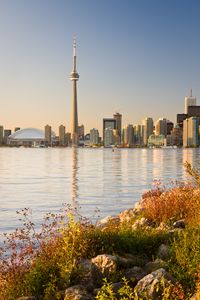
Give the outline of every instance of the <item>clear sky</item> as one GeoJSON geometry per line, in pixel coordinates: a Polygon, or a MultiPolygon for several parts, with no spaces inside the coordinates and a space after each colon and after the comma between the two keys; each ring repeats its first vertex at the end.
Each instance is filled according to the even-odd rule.
{"type": "Polygon", "coordinates": [[[74,33],[77,37],[77,67],[80,77],[78,84],[78,102],[79,124],[84,124],[87,132],[90,128],[96,127],[102,130],[102,117],[111,117],[114,112],[119,111],[123,116],[123,124],[130,123],[134,124],[140,123],[143,118],[149,116],[155,120],[160,117],[166,117],[172,121],[176,121],[176,113],[184,111],[184,97],[189,94],[191,87],[199,105],[200,103],[200,45],[200,0],[194,0],[64,0],[0,0],[0,125],[12,129],[16,126],[23,127],[35,127],[42,128],[47,123],[51,124],[55,132],[60,124],[64,124],[69,132],[71,128],[71,83],[69,79],[69,74],[72,68],[72,44],[74,33]]]}

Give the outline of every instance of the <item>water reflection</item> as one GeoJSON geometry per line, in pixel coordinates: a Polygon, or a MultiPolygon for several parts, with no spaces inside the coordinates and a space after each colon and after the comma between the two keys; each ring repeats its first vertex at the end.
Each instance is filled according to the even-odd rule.
{"type": "Polygon", "coordinates": [[[78,148],[74,147],[72,149],[72,173],[71,171],[72,176],[71,187],[71,191],[72,205],[75,205],[76,207],[78,196],[78,189],[79,191],[78,182],[78,152],[78,148]]]}

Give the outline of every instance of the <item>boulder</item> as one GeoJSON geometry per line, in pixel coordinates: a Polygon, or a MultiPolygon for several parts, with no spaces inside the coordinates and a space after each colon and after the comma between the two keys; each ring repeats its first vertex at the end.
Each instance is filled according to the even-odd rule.
{"type": "Polygon", "coordinates": [[[91,262],[97,266],[99,266],[98,267],[104,275],[109,275],[107,274],[114,273],[117,269],[117,262],[118,260],[116,256],[115,256],[104,254],[100,255],[99,255],[96,257],[91,259],[91,262]]]}
{"type": "Polygon", "coordinates": [[[102,283],[103,275],[98,266],[87,259],[82,259],[77,262],[78,266],[78,274],[76,274],[75,278],[72,279],[75,284],[82,285],[89,290],[91,290],[95,288],[96,287],[100,287],[102,283]]]}
{"type": "Polygon", "coordinates": [[[113,225],[118,226],[120,223],[120,219],[117,215],[116,217],[109,216],[106,217],[98,221],[96,227],[101,229],[105,229],[106,228],[110,225],[113,225]]]}
{"type": "Polygon", "coordinates": [[[88,294],[88,293],[84,287],[85,286],[80,285],[76,285],[66,289],[65,292],[65,296],[64,300],[93,300],[95,299],[92,295],[88,294]]]}
{"type": "Polygon", "coordinates": [[[162,259],[163,260],[167,260],[169,257],[170,253],[169,248],[170,247],[164,244],[161,244],[158,249],[158,257],[162,259]]]}
{"type": "Polygon", "coordinates": [[[134,290],[135,293],[139,299],[145,296],[146,297],[145,299],[157,300],[161,297],[164,287],[166,287],[170,285],[175,283],[175,280],[165,269],[161,268],[144,277],[139,281],[138,282],[134,290]]]}
{"type": "Polygon", "coordinates": [[[132,226],[132,230],[136,230],[140,228],[145,228],[143,227],[147,228],[150,228],[152,224],[153,223],[149,220],[143,217],[141,219],[137,220],[136,221],[132,226]]]}
{"type": "Polygon", "coordinates": [[[167,266],[166,262],[161,259],[158,258],[154,261],[149,262],[145,265],[144,270],[148,273],[150,273],[157,270],[157,269],[164,268],[167,266]]]}
{"type": "Polygon", "coordinates": [[[139,280],[140,280],[148,274],[140,267],[134,266],[133,268],[127,269],[124,271],[123,276],[124,277],[127,279],[132,287],[136,285],[139,280]]]}

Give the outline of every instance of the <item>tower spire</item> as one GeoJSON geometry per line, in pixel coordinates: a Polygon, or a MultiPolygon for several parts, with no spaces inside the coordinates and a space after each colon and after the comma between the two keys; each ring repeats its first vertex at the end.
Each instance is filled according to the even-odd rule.
{"type": "Polygon", "coordinates": [[[73,42],[73,66],[72,71],[70,75],[70,79],[72,82],[72,146],[78,146],[79,142],[78,135],[78,114],[77,95],[77,82],[79,78],[79,75],[76,69],[76,40],[74,37],[73,42]]]}
{"type": "Polygon", "coordinates": [[[76,38],[74,35],[73,44],[73,72],[76,72],[76,38]]]}
{"type": "Polygon", "coordinates": [[[190,90],[190,97],[192,97],[192,87],[190,90]]]}

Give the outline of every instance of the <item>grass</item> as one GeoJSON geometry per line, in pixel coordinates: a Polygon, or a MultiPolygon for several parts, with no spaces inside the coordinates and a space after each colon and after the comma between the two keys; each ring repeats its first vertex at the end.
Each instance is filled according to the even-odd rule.
{"type": "MultiPolygon", "coordinates": [[[[49,300],[63,300],[63,290],[74,284],[74,279],[78,277],[80,271],[77,266],[77,261],[81,258],[91,258],[104,253],[122,256],[128,253],[139,257],[139,265],[143,265],[143,259],[151,260],[156,258],[158,247],[163,243],[170,245],[170,258],[168,262],[168,271],[180,282],[175,286],[162,286],[162,294],[160,299],[189,299],[189,295],[196,291],[200,294],[200,190],[200,172],[186,163],[186,168],[193,181],[189,183],[175,185],[169,188],[159,186],[143,196],[143,203],[144,209],[139,217],[144,217],[150,220],[154,226],[153,228],[139,228],[132,231],[132,226],[135,221],[134,217],[127,222],[123,222],[118,225],[110,224],[106,229],[102,230],[77,214],[77,212],[68,207],[58,215],[50,214],[46,216],[39,232],[35,230],[30,209],[24,209],[18,213],[23,226],[11,234],[5,236],[5,245],[1,255],[0,270],[0,300],[14,300],[21,296],[34,296],[38,299],[49,300]],[[162,222],[170,224],[179,219],[186,219],[186,229],[173,235],[173,240],[167,231],[158,230],[155,228],[162,222]]],[[[102,300],[111,299],[139,299],[125,279],[122,287],[117,294],[112,290],[112,286],[109,280],[121,280],[119,271],[115,276],[108,277],[96,299],[102,300]]]]}

